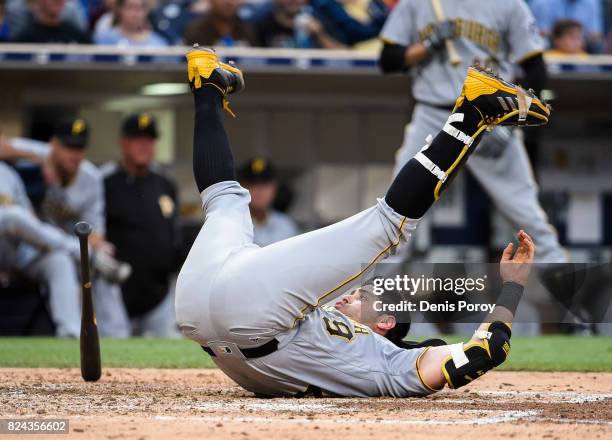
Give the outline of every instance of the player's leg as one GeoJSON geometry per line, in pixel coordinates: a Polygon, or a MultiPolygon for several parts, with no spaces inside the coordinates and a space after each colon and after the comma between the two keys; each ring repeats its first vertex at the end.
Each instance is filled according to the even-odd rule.
{"type": "Polygon", "coordinates": [[[29,246],[23,244],[19,247],[17,259],[19,268],[29,277],[47,285],[49,292],[49,302],[51,315],[56,327],[56,335],[62,337],[78,337],[80,333],[80,291],[76,267],[71,257],[65,252],[58,250],[52,251],[42,254],[37,250],[29,246]]]}
{"type": "Polygon", "coordinates": [[[515,253],[511,243],[505,248],[500,264],[502,277],[504,283],[494,309],[487,317],[486,321],[480,325],[469,342],[436,347],[427,350],[417,362],[417,371],[423,383],[434,392],[447,385],[451,388],[458,388],[467,384],[505,361],[510,351],[510,344],[512,321],[527,282],[534,256],[535,246],[531,238],[523,230],[518,233],[519,244],[515,253]]]}
{"type": "Polygon", "coordinates": [[[234,161],[229,142],[223,123],[223,110],[228,108],[225,96],[241,89],[244,85],[240,71],[230,66],[219,63],[217,56],[211,51],[197,48],[188,54],[188,75],[194,98],[195,110],[195,120],[193,146],[193,168],[195,180],[202,199],[204,214],[204,224],[197,237],[179,274],[176,292],[176,316],[185,334],[196,339],[201,323],[202,303],[212,281],[233,252],[252,245],[253,235],[252,224],[248,206],[251,199],[248,192],[236,182],[234,161]]]}
{"type": "Polygon", "coordinates": [[[120,286],[115,283],[111,283],[102,277],[98,276],[93,279],[93,296],[99,332],[101,337],[126,338],[131,336],[131,325],[123,299],[120,286]]]}
{"type": "MultiPolygon", "coordinates": [[[[68,235],[62,230],[50,224],[41,221],[29,210],[18,205],[0,206],[0,234],[17,238],[43,251],[52,250],[59,250],[68,253],[77,263],[80,259],[80,247],[77,237],[68,235]]],[[[108,279],[117,282],[122,282],[129,276],[131,269],[127,264],[119,262],[110,256],[102,252],[95,252],[92,248],[92,267],[108,279]]]]}
{"type": "Polygon", "coordinates": [[[502,214],[508,219],[515,228],[522,228],[534,239],[538,249],[537,261],[549,263],[567,263],[567,255],[559,243],[558,236],[553,226],[549,224],[546,214],[541,207],[538,198],[538,190],[524,145],[519,137],[515,135],[509,141],[500,157],[493,159],[484,158],[477,155],[471,159],[467,166],[486,191],[502,214]]]}
{"type": "MultiPolygon", "coordinates": [[[[360,284],[373,264],[387,256],[405,242],[410,230],[416,227],[417,219],[423,216],[466,159],[488,125],[500,122],[515,123],[509,119],[518,113],[505,112],[496,97],[516,93],[517,87],[500,81],[487,74],[474,71],[466,81],[466,87],[444,129],[435,138],[428,140],[428,145],[404,166],[396,177],[384,199],[379,200],[377,206],[331,226],[280,242],[252,253],[247,253],[234,257],[217,280],[214,288],[222,293],[210,305],[236,326],[230,332],[246,336],[261,335],[292,326],[314,307],[329,301],[360,284]],[[244,310],[253,311],[245,315],[244,310]]],[[[530,106],[524,108],[526,114],[530,106]]]]}

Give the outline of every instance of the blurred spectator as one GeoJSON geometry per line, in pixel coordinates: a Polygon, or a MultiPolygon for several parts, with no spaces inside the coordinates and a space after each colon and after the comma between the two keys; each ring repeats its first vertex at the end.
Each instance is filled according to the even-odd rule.
{"type": "Polygon", "coordinates": [[[95,35],[94,39],[96,44],[107,45],[113,45],[139,47],[160,47],[167,46],[167,41],[161,36],[150,29],[150,24],[148,20],[149,7],[146,0],[116,0],[116,25],[112,28],[95,35]]]}
{"type": "Polygon", "coordinates": [[[224,46],[228,47],[241,46],[250,46],[256,43],[254,31],[252,27],[241,19],[238,15],[238,10],[241,4],[241,0],[210,0],[210,8],[207,13],[201,17],[194,20],[188,27],[185,33],[184,39],[186,44],[190,45],[197,43],[203,46],[224,46]]]}
{"type": "Polygon", "coordinates": [[[307,0],[273,0],[272,8],[257,17],[254,21],[259,46],[268,47],[291,48],[343,48],[344,45],[332,37],[330,33],[318,19],[313,16],[312,8],[307,7],[307,0]]]}
{"type": "Polygon", "coordinates": [[[7,42],[10,38],[10,29],[5,14],[6,10],[5,5],[5,0],[0,0],[0,42],[7,42]]]}
{"type": "Polygon", "coordinates": [[[352,46],[358,43],[378,37],[378,35],[390,11],[382,0],[345,0],[341,2],[336,0],[310,0],[310,7],[312,7],[315,17],[323,23],[325,28],[330,30],[332,37],[344,44],[352,46]]]}
{"type": "Polygon", "coordinates": [[[571,19],[577,21],[581,24],[586,35],[586,40],[588,51],[595,53],[601,52],[602,48],[603,34],[603,23],[602,0],[530,0],[529,5],[536,19],[537,24],[544,35],[551,36],[554,24],[558,21],[564,19],[571,19]]]}
{"type": "Polygon", "coordinates": [[[96,36],[100,35],[106,32],[111,30],[114,26],[115,18],[115,8],[118,0],[104,0],[104,1],[100,8],[94,14],[92,18],[93,30],[92,34],[95,40],[96,36]]]}
{"type": "Polygon", "coordinates": [[[254,243],[260,246],[266,246],[272,243],[286,239],[299,234],[299,230],[294,221],[287,215],[273,209],[272,205],[277,194],[278,184],[274,165],[265,159],[261,158],[253,158],[243,164],[238,173],[238,177],[242,186],[249,190],[251,196],[250,211],[253,222],[254,238],[254,243]]]}
{"type": "Polygon", "coordinates": [[[182,44],[185,32],[189,24],[198,17],[207,12],[210,6],[209,0],[162,0],[159,4],[151,13],[151,21],[155,30],[167,39],[170,44],[182,44]]]}
{"type": "Polygon", "coordinates": [[[584,51],[584,38],[582,25],[578,22],[574,20],[560,20],[554,24],[552,35],[552,49],[547,51],[547,55],[587,55],[586,51],[584,51]]]}
{"type": "Polygon", "coordinates": [[[160,172],[153,163],[156,141],[158,133],[156,120],[146,112],[129,116],[123,121],[120,143],[122,156],[121,161],[104,167],[107,217],[106,221],[109,239],[116,247],[117,256],[133,265],[133,273],[122,287],[124,302],[131,322],[133,334],[147,336],[168,337],[178,335],[174,313],[173,296],[169,294],[171,275],[178,270],[181,259],[179,253],[180,246],[177,191],[174,182],[160,172]]]}
{"type": "Polygon", "coordinates": [[[63,18],[63,11],[65,10],[66,0],[34,0],[32,3],[32,14],[22,28],[17,34],[13,39],[18,42],[39,43],[78,43],[85,44],[90,43],[90,39],[88,35],[72,23],[63,18]]]}

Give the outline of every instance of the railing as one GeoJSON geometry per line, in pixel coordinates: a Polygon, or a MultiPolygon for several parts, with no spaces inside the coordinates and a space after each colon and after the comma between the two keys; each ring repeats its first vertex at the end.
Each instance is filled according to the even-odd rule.
{"type": "MultiPolygon", "coordinates": [[[[110,46],[62,45],[2,44],[0,48],[0,69],[46,69],[51,68],[90,69],[108,69],[127,68],[175,70],[182,69],[186,47],[155,48],[133,48],[110,46]]],[[[307,50],[264,48],[219,48],[219,53],[224,60],[232,59],[248,70],[257,70],[295,72],[311,71],[315,73],[336,72],[349,72],[355,74],[368,74],[377,73],[377,54],[346,50],[307,50]]],[[[569,56],[567,57],[548,57],[547,61],[552,75],[580,75],[612,78],[612,56],[569,56]]]]}

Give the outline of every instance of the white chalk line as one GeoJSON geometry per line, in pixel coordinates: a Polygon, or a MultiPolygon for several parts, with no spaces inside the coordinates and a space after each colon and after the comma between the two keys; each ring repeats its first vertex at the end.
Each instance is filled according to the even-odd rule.
{"type": "MultiPolygon", "coordinates": [[[[389,425],[393,426],[400,425],[486,425],[531,418],[538,415],[539,411],[519,411],[506,411],[500,414],[496,414],[488,416],[473,417],[468,419],[433,419],[435,418],[405,420],[406,419],[366,419],[358,418],[350,419],[295,418],[288,419],[271,417],[245,416],[236,417],[216,416],[187,417],[165,416],[155,416],[154,419],[162,421],[186,420],[212,422],[220,423],[224,422],[253,423],[275,423],[308,424],[353,425],[357,424],[362,425],[389,425]]],[[[481,413],[495,413],[498,411],[488,410],[463,410],[463,412],[481,413]]],[[[438,410],[437,412],[448,412],[459,413],[459,411],[447,410],[438,410]]]]}
{"type": "Polygon", "coordinates": [[[476,394],[483,394],[498,397],[526,397],[524,396],[543,398],[557,398],[557,400],[553,402],[544,402],[547,403],[582,403],[604,401],[612,398],[612,393],[585,394],[578,392],[571,392],[565,391],[561,392],[549,391],[540,392],[536,391],[477,391],[476,394]]]}

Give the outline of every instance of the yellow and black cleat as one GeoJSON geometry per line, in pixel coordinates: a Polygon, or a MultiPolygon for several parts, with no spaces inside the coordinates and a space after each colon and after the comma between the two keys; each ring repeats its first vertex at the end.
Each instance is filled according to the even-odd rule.
{"type": "Polygon", "coordinates": [[[223,95],[223,105],[224,109],[233,116],[235,116],[230,109],[226,96],[243,90],[245,86],[243,75],[240,69],[234,66],[232,63],[228,64],[220,62],[217,55],[212,48],[202,48],[195,43],[193,47],[186,55],[188,66],[188,80],[192,90],[194,91],[204,86],[209,86],[214,87],[223,95]]]}
{"type": "Polygon", "coordinates": [[[485,69],[478,66],[473,66],[468,69],[461,95],[458,99],[455,107],[456,111],[466,100],[481,112],[484,124],[490,127],[497,125],[518,126],[534,126],[547,124],[551,109],[547,103],[536,96],[532,90],[526,90],[519,86],[506,81],[496,75],[489,69],[485,69]]]}

